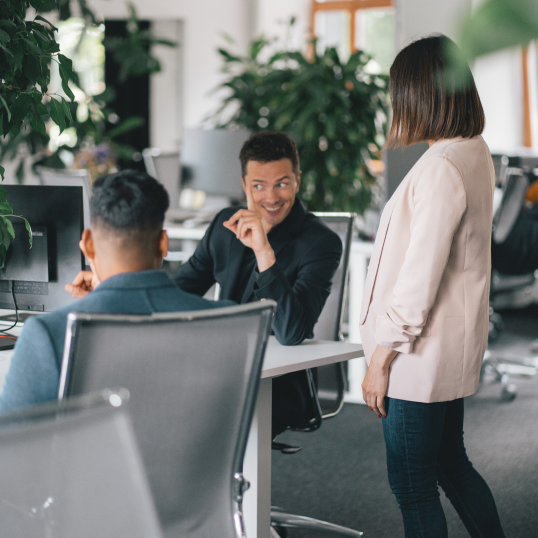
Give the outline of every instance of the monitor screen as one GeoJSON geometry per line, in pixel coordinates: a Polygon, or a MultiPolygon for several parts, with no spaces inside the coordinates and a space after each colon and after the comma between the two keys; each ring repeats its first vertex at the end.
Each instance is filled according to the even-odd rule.
{"type": "Polygon", "coordinates": [[[227,196],[232,199],[244,199],[244,194],[242,187],[239,154],[244,143],[250,136],[249,131],[233,131],[222,129],[213,130],[191,129],[186,129],[180,156],[181,162],[184,168],[183,173],[182,188],[188,188],[203,191],[210,195],[227,196]]]}
{"type": "Polygon", "coordinates": [[[8,252],[5,266],[0,275],[0,308],[13,309],[12,287],[14,290],[17,306],[20,310],[35,311],[50,311],[74,302],[72,296],[64,290],[65,284],[70,283],[80,270],[84,269],[84,259],[78,245],[83,228],[83,188],[78,186],[44,186],[4,185],[8,202],[13,205],[14,214],[25,216],[32,227],[34,247],[29,248],[27,232],[19,219],[12,218],[17,235],[8,252]]]}
{"type": "Polygon", "coordinates": [[[83,188],[83,199],[84,227],[90,229],[90,207],[89,202],[91,195],[91,178],[87,170],[71,170],[51,169],[43,167],[37,167],[37,172],[41,181],[42,185],[53,186],[79,186],[83,188]]]}

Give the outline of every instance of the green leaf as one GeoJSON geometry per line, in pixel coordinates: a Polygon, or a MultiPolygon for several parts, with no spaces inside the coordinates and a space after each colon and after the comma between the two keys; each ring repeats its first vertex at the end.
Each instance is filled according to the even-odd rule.
{"type": "Polygon", "coordinates": [[[69,110],[69,105],[65,99],[63,97],[62,99],[62,105],[64,110],[65,116],[69,125],[73,124],[73,120],[70,109],[69,110]]]}
{"type": "Polygon", "coordinates": [[[502,49],[518,45],[526,45],[530,41],[538,36],[538,5],[535,0],[488,0],[480,5],[462,25],[459,39],[464,58],[468,60],[475,57],[502,49]]]}
{"type": "Polygon", "coordinates": [[[3,30],[0,29],[0,42],[4,43],[4,44],[9,42],[11,38],[10,37],[8,33],[3,30]]]}
{"type": "Polygon", "coordinates": [[[35,86],[36,82],[37,82],[37,78],[40,74],[39,63],[35,57],[31,55],[25,55],[23,62],[23,72],[28,79],[31,85],[35,86]]]}
{"type": "Polygon", "coordinates": [[[13,71],[17,71],[22,67],[22,63],[24,55],[24,47],[16,41],[13,41],[10,50],[12,54],[8,57],[8,61],[13,71]]]}
{"type": "Polygon", "coordinates": [[[233,55],[226,51],[226,50],[219,48],[218,51],[224,58],[225,62],[240,62],[242,61],[240,57],[236,56],[233,55]]]}
{"type": "Polygon", "coordinates": [[[38,114],[43,115],[49,114],[49,112],[46,106],[42,103],[38,103],[36,107],[38,114]]]}
{"type": "Polygon", "coordinates": [[[4,180],[5,168],[0,165],[0,177],[2,178],[2,182],[4,180]]]}
{"type": "Polygon", "coordinates": [[[46,127],[44,122],[40,115],[36,106],[34,108],[34,114],[30,116],[30,125],[33,130],[43,135],[46,135],[46,127]]]}
{"type": "Polygon", "coordinates": [[[50,112],[52,120],[60,127],[60,133],[64,131],[66,127],[65,117],[65,113],[62,104],[57,100],[51,97],[50,106],[50,112]]]}
{"type": "Polygon", "coordinates": [[[40,48],[34,43],[29,39],[23,37],[22,39],[27,45],[27,46],[31,51],[32,52],[37,55],[41,55],[42,52],[40,48]]]}
{"type": "Polygon", "coordinates": [[[4,217],[3,220],[3,221],[6,226],[7,230],[9,234],[12,238],[15,238],[15,231],[12,223],[9,219],[4,217]]]}
{"type": "Polygon", "coordinates": [[[2,26],[6,28],[16,29],[17,27],[17,25],[13,22],[9,20],[0,20],[0,26],[2,26]]]}
{"type": "Polygon", "coordinates": [[[13,124],[17,124],[21,122],[26,116],[30,109],[32,105],[33,100],[31,96],[27,93],[20,93],[11,108],[12,117],[13,124]]]}
{"type": "Polygon", "coordinates": [[[58,54],[58,59],[60,63],[60,64],[66,71],[69,77],[73,76],[73,71],[72,60],[62,54],[58,54]]]}
{"type": "Polygon", "coordinates": [[[2,102],[7,112],[8,117],[8,121],[11,121],[11,112],[9,109],[7,104],[2,95],[0,95],[0,99],[2,102]]]}
{"type": "Polygon", "coordinates": [[[67,96],[69,97],[71,101],[74,101],[74,95],[68,84],[70,77],[68,73],[65,68],[61,65],[60,64],[59,70],[61,78],[62,84],[62,88],[67,96]]]}
{"type": "Polygon", "coordinates": [[[0,44],[0,49],[2,49],[6,55],[6,56],[9,55],[9,57],[13,57],[13,53],[8,49],[4,46],[0,44]]]}
{"type": "Polygon", "coordinates": [[[29,244],[31,249],[33,245],[33,241],[32,230],[30,224],[27,219],[23,218],[25,217],[19,217],[24,221],[26,229],[29,235],[29,244]]]}
{"type": "Polygon", "coordinates": [[[143,118],[136,116],[128,118],[107,133],[110,138],[112,139],[120,135],[133,130],[143,125],[145,122],[143,118]]]}
{"type": "Polygon", "coordinates": [[[13,214],[13,206],[6,201],[2,201],[4,202],[0,202],[0,216],[8,216],[13,214]]]}
{"type": "Polygon", "coordinates": [[[39,20],[46,23],[47,24],[55,31],[58,31],[58,28],[57,28],[51,23],[46,19],[40,15],[37,15],[34,20],[39,20]]]}

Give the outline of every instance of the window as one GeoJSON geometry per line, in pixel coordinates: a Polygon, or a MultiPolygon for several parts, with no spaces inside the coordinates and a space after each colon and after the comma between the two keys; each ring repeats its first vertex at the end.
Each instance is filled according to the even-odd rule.
{"type": "Polygon", "coordinates": [[[317,47],[320,52],[329,47],[336,47],[341,57],[345,60],[353,52],[359,49],[365,51],[374,58],[371,67],[373,72],[382,73],[387,73],[395,55],[395,12],[392,0],[329,0],[325,1],[313,0],[312,5],[312,23],[313,35],[318,38],[317,47]]]}

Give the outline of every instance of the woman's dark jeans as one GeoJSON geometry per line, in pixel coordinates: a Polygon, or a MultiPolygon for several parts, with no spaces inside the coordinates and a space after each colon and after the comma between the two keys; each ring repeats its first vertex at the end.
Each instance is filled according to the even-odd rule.
{"type": "Polygon", "coordinates": [[[438,491],[438,482],[456,510],[472,538],[505,538],[493,497],[487,483],[473,467],[466,454],[463,439],[463,418],[464,414],[463,399],[437,403],[420,403],[388,398],[385,399],[386,418],[382,419],[387,452],[387,461],[390,486],[399,504],[403,518],[406,538],[447,538],[447,526],[438,491]]]}

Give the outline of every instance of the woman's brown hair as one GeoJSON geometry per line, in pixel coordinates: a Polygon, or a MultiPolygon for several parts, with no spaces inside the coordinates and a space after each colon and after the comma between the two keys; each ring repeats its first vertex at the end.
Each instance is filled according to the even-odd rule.
{"type": "Polygon", "coordinates": [[[446,58],[455,57],[457,52],[457,45],[444,35],[432,35],[413,42],[398,53],[390,69],[389,90],[392,103],[393,115],[392,123],[387,142],[387,146],[406,146],[423,141],[433,141],[460,136],[468,138],[481,134],[485,125],[485,116],[472,74],[466,63],[463,68],[463,72],[457,72],[447,66],[446,58]]]}

